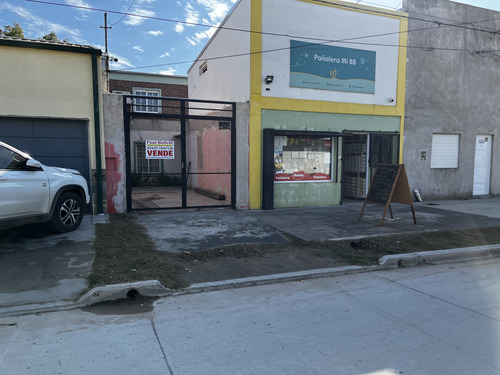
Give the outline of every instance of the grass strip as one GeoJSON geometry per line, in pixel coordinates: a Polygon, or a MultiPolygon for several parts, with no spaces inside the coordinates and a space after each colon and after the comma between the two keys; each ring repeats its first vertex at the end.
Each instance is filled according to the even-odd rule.
{"type": "Polygon", "coordinates": [[[302,257],[328,257],[351,265],[365,265],[376,264],[381,256],[386,255],[495,244],[500,244],[500,228],[498,227],[450,231],[442,231],[370,237],[358,240],[348,240],[300,243],[294,242],[287,244],[265,244],[259,243],[230,245],[197,252],[173,252],[159,251],[143,226],[137,223],[133,214],[111,215],[109,223],[96,225],[96,238],[94,243],[95,257],[91,274],[88,280],[90,288],[104,285],[147,280],[159,280],[166,288],[177,289],[187,286],[183,280],[182,275],[192,262],[209,262],[221,257],[257,259],[271,253],[300,252],[302,257]]]}
{"type": "Polygon", "coordinates": [[[183,270],[178,261],[178,254],[157,251],[156,246],[144,227],[138,224],[132,215],[111,215],[109,222],[105,224],[96,224],[96,237],[94,243],[95,257],[91,274],[88,280],[90,288],[104,285],[149,280],[158,280],[166,287],[174,289],[182,287],[180,275],[183,270]]]}

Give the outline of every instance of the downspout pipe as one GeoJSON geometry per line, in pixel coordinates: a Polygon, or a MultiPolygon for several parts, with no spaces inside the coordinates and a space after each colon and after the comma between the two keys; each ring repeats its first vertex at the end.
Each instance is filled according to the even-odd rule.
{"type": "Polygon", "coordinates": [[[101,139],[100,134],[100,92],[97,60],[100,56],[91,55],[92,65],[92,73],[93,93],[94,101],[93,105],[94,109],[94,125],[95,145],[96,167],[96,194],[98,214],[103,214],[103,206],[102,171],[101,139]]]}

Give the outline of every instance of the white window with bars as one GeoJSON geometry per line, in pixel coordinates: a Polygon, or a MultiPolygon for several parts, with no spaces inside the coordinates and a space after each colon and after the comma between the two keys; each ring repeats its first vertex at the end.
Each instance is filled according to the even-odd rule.
{"type": "Polygon", "coordinates": [[[138,142],[134,144],[136,149],[135,155],[136,155],[135,165],[136,173],[144,173],[157,174],[161,173],[160,159],[146,159],[146,150],[144,142],[138,142]]]}
{"type": "Polygon", "coordinates": [[[156,97],[160,97],[160,91],[158,90],[134,89],[134,95],[143,96],[145,98],[134,98],[134,112],[153,113],[161,113],[161,100],[154,98],[156,97]]]}

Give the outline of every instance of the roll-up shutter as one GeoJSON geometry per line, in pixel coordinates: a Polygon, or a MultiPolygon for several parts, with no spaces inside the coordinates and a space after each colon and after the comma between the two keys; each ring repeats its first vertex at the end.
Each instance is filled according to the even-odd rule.
{"type": "Polygon", "coordinates": [[[458,134],[433,134],[432,140],[431,163],[431,168],[458,168],[459,142],[460,138],[458,134]]]}

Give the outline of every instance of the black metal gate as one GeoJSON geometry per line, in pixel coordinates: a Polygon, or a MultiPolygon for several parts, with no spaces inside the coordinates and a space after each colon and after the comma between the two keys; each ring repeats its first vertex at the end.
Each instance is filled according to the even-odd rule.
{"type": "Polygon", "coordinates": [[[126,168],[127,174],[127,211],[214,207],[236,207],[236,135],[235,116],[236,104],[232,102],[223,102],[152,96],[124,95],[124,103],[126,168]]]}

